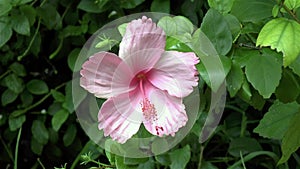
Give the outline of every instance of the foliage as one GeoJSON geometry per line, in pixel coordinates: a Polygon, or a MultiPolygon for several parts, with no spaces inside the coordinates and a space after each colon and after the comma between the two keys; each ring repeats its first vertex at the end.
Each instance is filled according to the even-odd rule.
{"type": "MultiPolygon", "coordinates": [[[[140,169],[169,168],[173,169],[190,168],[228,168],[232,169],[243,168],[278,168],[282,169],[299,168],[300,164],[299,150],[300,144],[299,124],[300,116],[300,41],[300,0],[209,0],[205,1],[199,0],[155,0],[151,1],[139,0],[81,0],[75,1],[59,0],[0,0],[0,89],[1,93],[0,134],[1,149],[0,154],[0,166],[7,168],[15,167],[36,168],[113,168],[134,168],[140,169]],[[136,159],[118,156],[102,149],[89,140],[79,125],[74,110],[81,104],[72,102],[72,72],[77,72],[81,69],[75,66],[75,62],[82,46],[92,34],[108,22],[126,15],[145,11],[160,12],[175,14],[177,17],[164,17],[158,21],[158,25],[165,30],[167,37],[166,50],[189,51],[218,55],[224,68],[225,75],[212,79],[203,63],[197,65],[200,78],[199,88],[201,100],[200,114],[190,133],[181,142],[168,152],[152,157],[136,159]],[[226,78],[228,94],[224,115],[214,134],[205,143],[199,143],[200,134],[209,108],[210,94],[216,90],[226,78]],[[201,32],[207,36],[215,49],[208,45],[200,43],[201,32]]],[[[98,48],[106,47],[110,49],[118,42],[103,36],[102,41],[97,44],[98,48]]],[[[86,97],[86,92],[78,91],[77,99],[81,101],[86,97]]],[[[119,27],[121,33],[125,30],[126,24],[119,27]]]]}

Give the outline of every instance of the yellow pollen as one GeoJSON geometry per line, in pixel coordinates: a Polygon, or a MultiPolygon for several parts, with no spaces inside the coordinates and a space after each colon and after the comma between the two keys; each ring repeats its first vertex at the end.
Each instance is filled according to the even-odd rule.
{"type": "Polygon", "coordinates": [[[144,74],[139,74],[138,73],[137,78],[141,79],[145,79],[146,78],[144,74]]]}

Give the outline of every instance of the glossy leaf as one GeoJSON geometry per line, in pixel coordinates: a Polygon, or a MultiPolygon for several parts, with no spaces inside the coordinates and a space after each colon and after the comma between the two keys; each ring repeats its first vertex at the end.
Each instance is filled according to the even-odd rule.
{"type": "Polygon", "coordinates": [[[233,63],[226,79],[227,87],[228,90],[231,97],[234,97],[240,89],[241,88],[245,78],[244,75],[244,73],[240,67],[240,66],[235,63],[233,63]]]}
{"type": "Polygon", "coordinates": [[[12,6],[9,0],[1,0],[0,3],[0,16],[7,14],[12,8],[12,6]]]}
{"type": "Polygon", "coordinates": [[[60,102],[64,102],[65,101],[65,97],[61,92],[51,89],[51,91],[50,91],[52,95],[55,100],[55,101],[60,102]]]}
{"type": "Polygon", "coordinates": [[[104,8],[104,7],[108,1],[109,0],[99,1],[96,4],[94,0],[81,0],[77,7],[77,8],[87,12],[94,13],[100,13],[106,10],[106,8],[104,8]]]}
{"type": "Polygon", "coordinates": [[[265,54],[260,55],[260,53],[259,53],[252,55],[248,62],[247,61],[245,72],[248,80],[252,85],[264,98],[268,98],[274,93],[276,88],[279,84],[279,82],[281,78],[281,65],[277,60],[275,57],[265,54]]]}
{"type": "Polygon", "coordinates": [[[69,125],[63,137],[63,140],[64,144],[66,147],[71,145],[76,137],[77,131],[77,129],[75,125],[69,125]]]}
{"type": "Polygon", "coordinates": [[[208,37],[215,47],[219,55],[224,55],[224,56],[228,53],[231,48],[232,44],[232,35],[229,27],[226,20],[225,19],[219,12],[213,9],[210,9],[206,14],[200,27],[203,32],[208,37]]]}
{"type": "Polygon", "coordinates": [[[75,50],[74,48],[68,56],[68,65],[70,69],[74,72],[76,72],[80,70],[81,69],[77,66],[76,68],[75,66],[78,56],[80,52],[80,49],[79,48],[75,48],[75,50]]]}
{"type": "Polygon", "coordinates": [[[295,9],[299,7],[300,7],[300,0],[285,0],[284,3],[284,5],[287,5],[285,6],[291,10],[295,9]]]}
{"type": "MultiPolygon", "coordinates": [[[[9,117],[9,118],[8,122],[10,131],[15,131],[21,127],[26,120],[26,116],[24,115],[20,115],[22,116],[14,117],[9,117]]],[[[12,113],[19,111],[17,110],[12,113]]]]}
{"type": "Polygon", "coordinates": [[[219,11],[219,12],[223,14],[227,13],[231,10],[234,0],[208,0],[208,3],[210,7],[215,9],[219,11]]]}
{"type": "Polygon", "coordinates": [[[170,0],[153,0],[151,4],[151,12],[159,12],[166,13],[170,13],[170,0]]]}
{"type": "Polygon", "coordinates": [[[1,47],[11,38],[12,34],[12,29],[10,23],[9,25],[9,20],[11,20],[7,17],[1,17],[0,20],[0,47],[1,47]]]}
{"type": "Polygon", "coordinates": [[[36,79],[32,79],[34,80],[29,81],[26,86],[28,91],[33,94],[37,95],[41,95],[47,93],[48,93],[49,89],[47,85],[44,81],[36,79]]]}
{"type": "Polygon", "coordinates": [[[287,131],[289,127],[290,121],[294,118],[295,114],[299,111],[300,105],[295,102],[285,104],[278,101],[276,101],[269,109],[268,111],[260,122],[258,126],[253,130],[261,136],[274,139],[282,139],[284,135],[287,131]]]}
{"type": "Polygon", "coordinates": [[[283,62],[284,66],[287,66],[291,64],[297,57],[300,53],[300,38],[296,38],[300,36],[300,24],[293,20],[291,20],[284,18],[278,18],[270,21],[263,27],[257,39],[256,45],[259,46],[270,46],[271,48],[283,53],[283,62]]]}
{"type": "Polygon", "coordinates": [[[34,120],[31,127],[31,131],[33,136],[36,140],[38,142],[43,145],[47,144],[47,143],[49,139],[49,134],[47,129],[42,121],[38,120],[34,120]]]}
{"type": "Polygon", "coordinates": [[[25,67],[21,64],[17,62],[14,62],[14,63],[10,65],[9,69],[13,71],[16,75],[23,77],[27,75],[25,67]]]}
{"type": "Polygon", "coordinates": [[[291,155],[293,153],[298,150],[298,149],[300,146],[300,133],[298,132],[300,129],[299,120],[300,122],[300,109],[298,108],[297,112],[291,120],[288,128],[282,140],[282,144],[281,146],[282,152],[282,156],[278,163],[279,164],[281,164],[287,161],[291,155]]]}
{"type": "Polygon", "coordinates": [[[61,127],[63,124],[67,119],[69,115],[69,112],[64,109],[59,110],[61,111],[56,112],[52,118],[51,122],[52,126],[52,128],[56,131],[58,131],[61,127]]]}
{"type": "Polygon", "coordinates": [[[19,95],[9,89],[7,89],[2,93],[1,98],[1,102],[3,106],[7,106],[6,105],[13,102],[17,99],[18,96],[19,95]]]}
{"type": "Polygon", "coordinates": [[[232,7],[231,14],[235,15],[240,21],[245,22],[254,22],[259,21],[268,17],[272,16],[272,9],[276,2],[272,0],[250,0],[252,1],[246,0],[235,0],[232,7]]]}
{"type": "Polygon", "coordinates": [[[275,92],[276,98],[285,103],[295,101],[298,97],[300,93],[300,86],[296,76],[289,70],[287,69],[286,68],[283,72],[282,77],[280,81],[280,83],[275,92]]]}
{"type": "Polygon", "coordinates": [[[300,78],[300,55],[299,55],[294,62],[290,65],[289,66],[293,71],[296,75],[297,74],[300,78]]]}
{"type": "Polygon", "coordinates": [[[228,151],[232,156],[236,157],[240,157],[240,152],[243,155],[253,152],[260,151],[262,150],[262,148],[258,141],[256,139],[252,138],[244,137],[240,137],[242,138],[237,138],[232,140],[230,143],[228,151]]]}
{"type": "Polygon", "coordinates": [[[128,0],[124,1],[121,1],[120,7],[121,5],[121,7],[126,9],[130,9],[134,8],[144,2],[146,0],[128,0]]]}
{"type": "Polygon", "coordinates": [[[31,139],[30,145],[32,152],[38,155],[41,155],[44,147],[44,145],[40,143],[33,137],[31,139]]]}
{"type": "Polygon", "coordinates": [[[175,151],[170,152],[170,156],[171,162],[170,169],[181,169],[185,168],[191,157],[191,153],[190,146],[188,145],[184,147],[183,148],[174,150],[175,151]]]}
{"type": "Polygon", "coordinates": [[[7,87],[12,91],[18,94],[22,92],[24,88],[24,85],[23,80],[13,73],[9,75],[4,78],[4,82],[7,87]]]}
{"type": "Polygon", "coordinates": [[[12,15],[11,19],[12,23],[12,26],[13,30],[22,35],[26,35],[29,36],[30,34],[30,25],[29,21],[27,17],[23,15],[12,15]]]}
{"type": "Polygon", "coordinates": [[[31,27],[35,22],[36,18],[36,12],[35,8],[31,7],[33,6],[27,5],[22,5],[21,7],[20,5],[20,10],[25,17],[26,15],[26,17],[28,20],[31,27]]]}
{"type": "Polygon", "coordinates": [[[190,34],[194,31],[194,27],[192,23],[186,18],[182,16],[174,16],[176,17],[164,16],[166,17],[162,17],[157,24],[160,27],[165,31],[166,35],[170,36],[175,35],[179,35],[187,33],[190,34]]]}

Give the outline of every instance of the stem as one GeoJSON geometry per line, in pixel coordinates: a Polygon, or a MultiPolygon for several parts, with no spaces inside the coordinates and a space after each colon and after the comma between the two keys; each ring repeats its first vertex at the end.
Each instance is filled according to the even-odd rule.
{"type": "Polygon", "coordinates": [[[19,130],[18,134],[17,139],[15,150],[15,156],[14,165],[14,169],[15,169],[19,168],[17,167],[18,159],[18,151],[20,139],[22,130],[22,126],[19,130]]]}
{"type": "Polygon", "coordinates": [[[0,137],[1,143],[2,143],[4,147],[7,152],[8,155],[12,161],[13,163],[14,161],[14,159],[12,153],[8,148],[1,136],[0,137]]]}
{"type": "Polygon", "coordinates": [[[42,169],[45,169],[45,167],[42,163],[38,157],[37,159],[38,163],[41,165],[42,169]]]}
{"type": "Polygon", "coordinates": [[[205,146],[201,145],[200,150],[200,155],[198,165],[198,169],[201,169],[203,157],[204,147],[205,146]]]}
{"type": "Polygon", "coordinates": [[[1,75],[0,74],[0,79],[1,79],[6,76],[6,75],[10,73],[10,70],[8,70],[5,72],[1,75]]]}
{"type": "Polygon", "coordinates": [[[295,14],[296,13],[294,13],[289,9],[288,8],[284,3],[284,0],[281,1],[281,6],[283,7],[285,11],[289,13],[296,21],[297,22],[300,24],[300,20],[298,18],[295,14]]]}
{"type": "Polygon", "coordinates": [[[33,36],[27,48],[23,54],[19,56],[18,57],[18,61],[21,61],[23,58],[24,57],[26,56],[31,48],[31,46],[32,46],[35,39],[38,33],[40,28],[41,18],[39,18],[37,27],[33,36]]]}
{"type": "MultiPolygon", "coordinates": [[[[47,94],[41,99],[34,104],[33,104],[26,108],[15,114],[12,114],[13,117],[16,117],[24,114],[30,110],[34,108],[42,103],[49,97],[52,95],[50,91],[48,94],[47,94]]],[[[62,83],[62,84],[58,86],[53,90],[57,90],[65,85],[66,85],[66,83],[62,83]]]]}

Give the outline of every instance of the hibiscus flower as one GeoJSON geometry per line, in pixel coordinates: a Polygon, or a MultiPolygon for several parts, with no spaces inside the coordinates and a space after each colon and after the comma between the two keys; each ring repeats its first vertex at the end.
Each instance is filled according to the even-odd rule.
{"type": "Polygon", "coordinates": [[[169,135],[174,136],[177,131],[187,123],[188,119],[183,102],[183,98],[187,96],[193,91],[193,87],[197,86],[198,82],[198,75],[195,66],[199,61],[195,54],[191,52],[164,51],[166,39],[164,31],[155,24],[151,19],[144,16],[140,19],[131,21],[127,26],[126,31],[119,47],[119,56],[113,53],[107,52],[100,52],[93,55],[82,65],[80,84],[82,87],[99,98],[107,98],[98,112],[99,129],[104,131],[104,135],[110,137],[120,143],[124,143],[137,133],[142,123],[149,132],[160,137],[169,135]]]}

